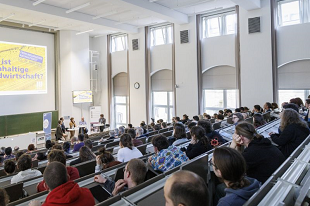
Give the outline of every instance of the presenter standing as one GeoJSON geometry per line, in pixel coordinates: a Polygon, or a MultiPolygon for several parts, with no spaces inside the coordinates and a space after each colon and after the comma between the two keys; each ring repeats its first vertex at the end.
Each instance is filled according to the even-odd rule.
{"type": "MultiPolygon", "coordinates": [[[[74,117],[71,117],[70,120],[70,124],[69,122],[70,129],[73,129],[77,126],[76,125],[74,119],[74,117]]],[[[74,138],[75,132],[74,130],[73,130],[74,131],[70,131],[70,140],[73,136],[74,138]]]]}
{"type": "Polygon", "coordinates": [[[100,114],[99,123],[99,124],[103,124],[103,126],[100,126],[100,132],[103,132],[104,128],[105,130],[106,119],[105,119],[103,114],[100,114]]]}

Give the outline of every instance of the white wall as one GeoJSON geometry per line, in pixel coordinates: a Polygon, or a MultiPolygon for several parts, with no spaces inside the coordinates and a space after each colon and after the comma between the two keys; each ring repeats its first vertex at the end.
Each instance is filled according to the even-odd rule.
{"type": "Polygon", "coordinates": [[[256,104],[263,105],[267,101],[273,101],[272,70],[272,58],[271,54],[272,50],[271,45],[271,25],[270,2],[269,0],[262,0],[261,3],[262,9],[247,11],[240,7],[240,44],[241,66],[241,106],[245,106],[252,108],[256,104]],[[248,18],[256,17],[261,16],[261,33],[248,34],[248,18]]]}
{"type": "Polygon", "coordinates": [[[47,94],[16,95],[5,95],[0,97],[0,101],[1,105],[0,110],[0,116],[5,115],[18,114],[38,112],[55,110],[55,64],[54,41],[54,35],[40,32],[36,32],[17,29],[13,29],[0,27],[0,40],[15,43],[27,44],[38,45],[47,47],[47,94]]]}
{"type": "Polygon", "coordinates": [[[111,53],[112,71],[112,78],[113,78],[118,74],[122,72],[128,73],[127,72],[127,50],[123,50],[125,51],[119,51],[111,53]]]}
{"type": "Polygon", "coordinates": [[[158,71],[163,69],[167,69],[172,70],[172,44],[167,44],[163,45],[160,45],[151,47],[151,73],[154,73],[158,71]]]}

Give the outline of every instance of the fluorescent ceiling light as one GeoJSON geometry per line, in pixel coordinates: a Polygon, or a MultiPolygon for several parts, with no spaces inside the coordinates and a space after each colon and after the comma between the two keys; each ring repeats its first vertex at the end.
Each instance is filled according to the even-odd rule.
{"type": "Polygon", "coordinates": [[[32,4],[34,5],[32,6],[35,6],[47,0],[38,0],[32,4]]]}
{"type": "Polygon", "coordinates": [[[159,1],[157,0],[149,0],[149,2],[153,3],[154,2],[159,1]]]}
{"type": "Polygon", "coordinates": [[[90,6],[91,3],[89,2],[87,3],[86,3],[82,5],[76,7],[66,11],[67,14],[78,10],[84,8],[88,6],[90,6]]]}
{"type": "Polygon", "coordinates": [[[106,36],[106,34],[100,34],[102,35],[97,35],[92,38],[94,38],[103,37],[101,36],[106,36]]]}
{"type": "Polygon", "coordinates": [[[42,23],[46,21],[47,20],[42,20],[42,21],[35,23],[29,25],[29,27],[35,26],[42,23]]]}
{"type": "Polygon", "coordinates": [[[112,15],[117,13],[117,11],[113,11],[100,15],[96,16],[92,18],[93,20],[108,16],[112,15]]]}
{"type": "Polygon", "coordinates": [[[78,35],[91,32],[94,31],[93,29],[91,30],[89,30],[81,32],[76,33],[76,35],[78,35]]]}
{"type": "Polygon", "coordinates": [[[1,20],[0,18],[0,22],[1,22],[10,18],[16,15],[13,13],[11,14],[9,16],[5,17],[4,16],[1,20]]]}

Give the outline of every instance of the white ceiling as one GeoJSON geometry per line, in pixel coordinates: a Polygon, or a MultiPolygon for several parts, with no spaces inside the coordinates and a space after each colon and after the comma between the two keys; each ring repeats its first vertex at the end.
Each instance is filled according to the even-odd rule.
{"type": "Polygon", "coordinates": [[[47,0],[35,7],[31,4],[38,0],[0,0],[0,17],[5,17],[15,12],[15,16],[11,17],[8,21],[13,21],[27,24],[35,23],[43,21],[40,26],[56,29],[80,31],[95,30],[89,34],[92,36],[103,34],[119,32],[135,32],[140,27],[169,21],[177,23],[186,20],[188,16],[203,12],[220,8],[228,8],[236,4],[229,0],[158,0],[151,3],[149,0],[47,0]],[[66,15],[65,11],[84,4],[90,2],[91,5],[66,15]],[[93,17],[99,15],[107,15],[94,20],[93,17]]]}

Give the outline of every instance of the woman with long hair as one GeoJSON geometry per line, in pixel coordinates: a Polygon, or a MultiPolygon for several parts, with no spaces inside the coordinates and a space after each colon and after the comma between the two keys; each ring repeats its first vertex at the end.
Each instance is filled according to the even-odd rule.
{"type": "Polygon", "coordinates": [[[257,113],[253,115],[253,124],[255,128],[257,128],[264,125],[265,123],[266,125],[266,121],[264,119],[263,115],[259,113],[257,113]]]}
{"type": "Polygon", "coordinates": [[[104,169],[117,165],[121,163],[120,161],[115,161],[115,160],[112,154],[109,151],[108,152],[104,146],[103,148],[99,149],[99,154],[96,158],[96,162],[95,173],[96,173],[104,169]]]}
{"type": "Polygon", "coordinates": [[[210,161],[210,165],[211,163],[215,175],[223,181],[227,188],[225,189],[226,195],[220,199],[217,206],[239,206],[244,204],[260,187],[260,183],[255,179],[246,176],[246,164],[244,159],[241,154],[237,151],[231,148],[227,147],[219,147],[214,150],[212,159],[210,161]]]}
{"type": "Polygon", "coordinates": [[[227,142],[218,132],[213,129],[213,126],[211,122],[207,120],[199,120],[197,125],[202,127],[205,131],[205,133],[209,140],[211,145],[214,147],[218,146],[227,142]]]}
{"type": "Polygon", "coordinates": [[[135,147],[133,145],[131,136],[128,134],[126,133],[120,136],[120,140],[119,144],[120,148],[118,151],[117,158],[117,160],[121,162],[125,162],[129,161],[134,158],[138,158],[142,156],[143,156],[141,152],[135,147]]]}
{"type": "Polygon", "coordinates": [[[186,154],[189,159],[192,159],[212,149],[212,148],[206,135],[204,128],[203,128],[200,126],[195,126],[193,127],[192,127],[190,132],[191,136],[191,141],[186,150],[186,154]]]}
{"type": "Polygon", "coordinates": [[[269,139],[265,138],[257,133],[253,125],[246,122],[242,122],[236,126],[232,141],[230,147],[238,150],[242,144],[245,148],[242,154],[245,159],[247,166],[247,176],[254,178],[263,183],[267,180],[280,165],[285,161],[285,157],[277,147],[273,145],[269,139]]]}
{"type": "Polygon", "coordinates": [[[273,142],[280,146],[279,147],[279,148],[286,158],[290,156],[290,155],[306,138],[309,134],[310,132],[306,122],[301,119],[299,115],[295,110],[288,108],[282,112],[280,116],[281,120],[280,128],[281,134],[269,133],[271,134],[269,134],[273,142]]]}
{"type": "Polygon", "coordinates": [[[95,159],[96,157],[94,153],[87,147],[86,146],[82,146],[79,151],[79,158],[71,162],[70,161],[70,166],[84,162],[95,159]]]}
{"type": "Polygon", "coordinates": [[[174,126],[173,135],[173,137],[168,138],[168,141],[170,146],[173,145],[178,145],[183,143],[187,141],[188,141],[187,138],[185,127],[184,125],[180,123],[176,123],[174,126]]]}

